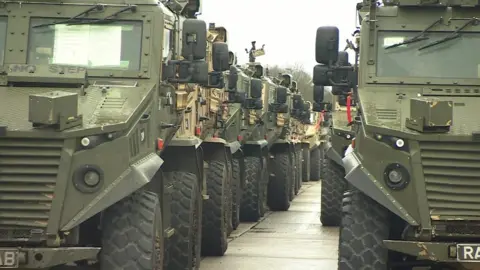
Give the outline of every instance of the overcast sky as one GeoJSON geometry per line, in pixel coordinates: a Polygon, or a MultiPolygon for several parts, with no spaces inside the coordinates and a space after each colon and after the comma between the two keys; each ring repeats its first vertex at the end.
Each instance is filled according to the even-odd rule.
{"type": "Polygon", "coordinates": [[[228,44],[231,51],[237,53],[240,65],[248,61],[248,56],[245,52],[245,48],[251,49],[251,41],[256,41],[257,48],[265,44],[266,55],[258,58],[257,61],[267,65],[273,65],[277,64],[283,66],[296,63],[304,64],[306,71],[311,73],[315,63],[315,38],[316,30],[319,26],[334,25],[340,29],[340,50],[345,47],[345,39],[350,38],[356,27],[356,16],[355,6],[360,0],[240,0],[202,0],[202,15],[198,17],[208,23],[214,22],[218,26],[224,26],[228,32],[228,44]]]}

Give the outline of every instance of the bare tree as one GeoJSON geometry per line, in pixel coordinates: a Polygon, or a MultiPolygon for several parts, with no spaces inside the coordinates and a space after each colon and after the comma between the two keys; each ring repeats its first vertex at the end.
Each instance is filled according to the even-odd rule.
{"type": "Polygon", "coordinates": [[[307,72],[302,64],[298,63],[294,63],[285,67],[281,67],[277,65],[268,67],[269,72],[269,76],[273,77],[277,77],[278,74],[288,73],[291,74],[294,80],[297,81],[297,86],[300,92],[306,100],[311,101],[313,100],[312,76],[307,72]]]}

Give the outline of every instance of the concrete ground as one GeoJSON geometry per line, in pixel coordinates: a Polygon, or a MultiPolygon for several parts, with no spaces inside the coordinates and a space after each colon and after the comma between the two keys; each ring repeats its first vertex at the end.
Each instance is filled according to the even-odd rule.
{"type": "Polygon", "coordinates": [[[309,182],[304,183],[299,195],[293,201],[288,212],[269,212],[259,223],[242,223],[238,229],[232,233],[228,249],[224,257],[212,257],[204,258],[201,263],[201,270],[304,270],[337,270],[338,228],[323,228],[319,220],[321,182],[309,182]]]}

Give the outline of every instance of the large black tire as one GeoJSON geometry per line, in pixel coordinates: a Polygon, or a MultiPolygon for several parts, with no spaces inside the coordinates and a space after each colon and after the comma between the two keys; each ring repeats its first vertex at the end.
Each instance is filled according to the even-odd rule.
{"type": "Polygon", "coordinates": [[[343,194],[347,188],[347,183],[344,178],[345,174],[344,168],[336,163],[332,159],[327,159],[326,177],[322,180],[321,191],[321,207],[320,220],[323,226],[339,226],[341,222],[341,214],[342,200],[343,194]]]}
{"type": "Polygon", "coordinates": [[[260,186],[261,193],[260,194],[260,216],[262,217],[264,216],[266,212],[268,207],[267,204],[267,192],[269,179],[268,160],[266,156],[263,156],[261,160],[262,160],[262,166],[260,186]]]}
{"type": "Polygon", "coordinates": [[[100,254],[100,270],[160,270],[163,268],[164,248],[164,238],[163,234],[161,209],[159,199],[155,193],[143,189],[134,193],[110,207],[105,212],[102,222],[103,226],[102,239],[102,250],[100,254]]]}
{"type": "Polygon", "coordinates": [[[287,211],[290,206],[290,191],[291,187],[290,183],[289,178],[291,174],[291,166],[289,166],[289,157],[288,153],[277,153],[272,160],[272,169],[274,176],[269,182],[268,193],[268,205],[272,211],[287,211]]]}
{"type": "Polygon", "coordinates": [[[226,199],[227,205],[229,205],[226,210],[227,211],[226,215],[227,221],[228,230],[227,231],[227,237],[230,235],[233,230],[232,218],[233,216],[233,160],[228,158],[227,163],[227,168],[226,189],[226,199]]]}
{"type": "Polygon", "coordinates": [[[235,231],[238,227],[240,223],[240,208],[242,196],[241,179],[241,172],[240,163],[238,159],[234,158],[233,160],[232,177],[232,226],[235,231]]]}
{"type": "Polygon", "coordinates": [[[387,240],[389,236],[389,215],[388,210],[376,202],[359,191],[350,191],[345,193],[342,203],[342,221],[339,240],[338,270],[352,270],[365,269],[366,265],[370,270],[387,270],[388,250],[383,244],[383,240],[387,240]]]}
{"type": "Polygon", "coordinates": [[[297,177],[296,170],[295,172],[296,166],[296,156],[294,151],[290,151],[289,154],[289,165],[291,169],[290,175],[289,186],[290,184],[289,195],[289,200],[292,201],[295,196],[295,185],[297,177]]]}
{"type": "Polygon", "coordinates": [[[303,149],[302,152],[302,174],[303,182],[307,182],[310,181],[310,162],[311,164],[310,157],[310,149],[303,149]]]}
{"type": "Polygon", "coordinates": [[[328,161],[328,157],[327,157],[324,145],[320,146],[321,150],[320,151],[320,155],[321,159],[320,164],[321,164],[320,168],[320,173],[321,179],[327,178],[326,177],[327,173],[328,161]]]}
{"type": "Polygon", "coordinates": [[[202,248],[201,250],[203,256],[223,256],[227,249],[228,245],[228,241],[227,237],[228,231],[228,224],[232,220],[227,217],[229,209],[231,209],[231,204],[228,203],[229,196],[226,194],[229,192],[227,184],[228,173],[226,163],[222,161],[211,161],[209,164],[207,176],[207,194],[209,195],[209,199],[204,201],[203,210],[202,248]]]}
{"type": "Polygon", "coordinates": [[[243,193],[240,211],[240,220],[244,222],[255,222],[259,220],[261,216],[261,193],[260,182],[262,175],[262,171],[261,160],[257,157],[250,156],[245,158],[245,173],[246,187],[243,193]]]}
{"type": "Polygon", "coordinates": [[[199,187],[197,178],[195,174],[184,172],[172,172],[165,175],[172,181],[173,189],[171,206],[172,222],[172,227],[176,230],[168,244],[168,258],[164,268],[166,270],[175,270],[179,269],[198,270],[200,267],[201,254],[202,210],[202,198],[199,187]]]}
{"type": "Polygon", "coordinates": [[[297,171],[296,178],[294,194],[297,195],[302,185],[303,179],[303,175],[302,168],[303,170],[302,162],[303,156],[302,149],[301,149],[296,152],[296,173],[297,171]]]}
{"type": "Polygon", "coordinates": [[[311,152],[310,161],[311,159],[310,170],[310,180],[313,181],[319,181],[321,178],[321,168],[322,164],[321,162],[322,160],[321,151],[320,147],[315,147],[311,152]]]}

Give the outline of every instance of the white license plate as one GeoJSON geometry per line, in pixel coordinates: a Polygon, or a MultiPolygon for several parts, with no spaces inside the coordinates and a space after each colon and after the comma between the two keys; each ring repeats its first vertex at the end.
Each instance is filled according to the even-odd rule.
{"type": "Polygon", "coordinates": [[[457,244],[457,260],[460,261],[480,261],[480,244],[457,244]]]}
{"type": "Polygon", "coordinates": [[[0,268],[18,268],[19,266],[19,252],[18,250],[10,249],[0,249],[0,268]]]}

